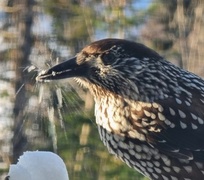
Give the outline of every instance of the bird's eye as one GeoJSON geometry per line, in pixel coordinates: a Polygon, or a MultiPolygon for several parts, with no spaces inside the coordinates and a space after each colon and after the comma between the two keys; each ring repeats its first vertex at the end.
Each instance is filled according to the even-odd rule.
{"type": "Polygon", "coordinates": [[[115,57],[113,53],[109,52],[107,53],[105,53],[101,55],[101,58],[104,64],[104,65],[108,65],[112,64],[115,60],[115,57]]]}

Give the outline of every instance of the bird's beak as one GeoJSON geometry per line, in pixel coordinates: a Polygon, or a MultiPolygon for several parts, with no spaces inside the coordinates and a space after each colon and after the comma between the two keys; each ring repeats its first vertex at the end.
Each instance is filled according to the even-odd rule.
{"type": "Polygon", "coordinates": [[[84,66],[82,65],[78,65],[76,61],[76,57],[75,57],[71,59],[70,59],[52,67],[50,69],[42,71],[36,78],[36,81],[40,81],[41,82],[49,80],[55,80],[67,78],[74,77],[78,77],[83,75],[84,71],[84,66]]]}

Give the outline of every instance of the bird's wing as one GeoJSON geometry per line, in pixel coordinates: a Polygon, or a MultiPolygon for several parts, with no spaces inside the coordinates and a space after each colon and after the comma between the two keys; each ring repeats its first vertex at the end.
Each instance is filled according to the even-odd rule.
{"type": "Polygon", "coordinates": [[[170,98],[158,101],[157,103],[163,107],[161,112],[164,117],[162,120],[157,115],[157,125],[156,125],[159,130],[155,131],[151,129],[150,130],[147,136],[147,139],[150,145],[157,147],[160,150],[165,152],[172,156],[183,159],[192,159],[195,155],[200,156],[200,154],[204,162],[204,95],[199,92],[194,92],[192,98],[187,101],[186,97],[180,97],[180,99],[176,98],[170,98]]]}

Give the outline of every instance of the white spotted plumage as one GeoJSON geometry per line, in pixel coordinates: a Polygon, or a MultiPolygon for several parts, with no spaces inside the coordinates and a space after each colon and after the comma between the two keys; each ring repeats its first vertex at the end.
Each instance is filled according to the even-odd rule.
{"type": "Polygon", "coordinates": [[[168,62],[154,51],[140,44],[125,40],[115,39],[105,39],[92,43],[87,46],[76,56],[75,61],[71,65],[76,64],[73,68],[68,70],[63,66],[58,65],[41,74],[37,80],[56,79],[58,74],[62,76],[63,72],[68,73],[67,77],[76,77],[77,81],[89,89],[93,95],[95,100],[95,111],[96,121],[101,139],[110,152],[114,154],[122,160],[129,166],[134,168],[146,176],[152,179],[167,180],[185,180],[190,179],[197,180],[204,179],[204,80],[192,73],[186,71],[168,62]],[[64,70],[60,73],[58,73],[54,76],[52,72],[55,72],[61,68],[64,70]]]}

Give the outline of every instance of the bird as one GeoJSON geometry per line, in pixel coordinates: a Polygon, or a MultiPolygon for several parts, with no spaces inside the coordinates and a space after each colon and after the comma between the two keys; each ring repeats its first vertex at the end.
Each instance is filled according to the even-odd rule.
{"type": "Polygon", "coordinates": [[[199,180],[204,179],[204,80],[200,77],[169,62],[155,51],[144,45],[133,41],[122,39],[107,38],[93,42],[86,46],[74,57],[39,73],[35,81],[42,82],[67,78],[73,78],[81,85],[89,89],[94,98],[95,104],[95,116],[99,134],[102,141],[107,148],[109,152],[115,155],[129,166],[150,179],[157,180],[199,180]]]}

